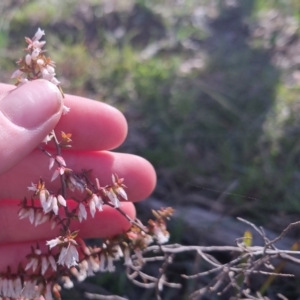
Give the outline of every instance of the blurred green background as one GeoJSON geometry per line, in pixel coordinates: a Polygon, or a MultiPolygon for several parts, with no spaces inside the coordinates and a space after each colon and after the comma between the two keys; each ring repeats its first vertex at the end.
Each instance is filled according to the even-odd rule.
{"type": "Polygon", "coordinates": [[[299,220],[300,212],[300,116],[299,90],[300,86],[300,2],[296,0],[135,0],[50,0],[23,1],[19,0],[2,0],[0,6],[0,81],[10,83],[10,75],[16,67],[15,62],[22,54],[25,36],[32,37],[39,26],[46,31],[47,51],[57,65],[57,77],[61,82],[65,92],[85,96],[117,106],[126,115],[129,125],[129,134],[125,143],[117,151],[135,153],[145,157],[155,166],[158,174],[158,184],[154,195],[168,205],[186,202],[187,195],[196,193],[206,198],[206,203],[196,203],[202,207],[213,209],[215,201],[219,204],[218,209],[223,215],[239,216],[252,220],[271,229],[281,230],[292,221],[299,220]]]}

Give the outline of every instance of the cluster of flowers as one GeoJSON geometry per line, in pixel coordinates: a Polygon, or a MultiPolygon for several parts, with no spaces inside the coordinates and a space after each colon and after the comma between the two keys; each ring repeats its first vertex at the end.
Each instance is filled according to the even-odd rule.
{"type": "MultiPolygon", "coordinates": [[[[104,204],[116,208],[122,213],[121,202],[128,200],[124,180],[113,173],[111,184],[101,187],[98,179],[92,180],[90,177],[91,171],[76,173],[68,167],[61,153],[63,148],[70,147],[71,134],[62,132],[60,140],[52,130],[44,140],[45,144],[53,140],[57,154],[52,154],[42,147],[39,148],[49,157],[49,170],[56,166],[50,181],[60,179],[60,188],[56,191],[52,191],[46,187],[46,183],[42,178],[36,183],[32,183],[28,190],[33,192],[31,199],[23,199],[20,204],[19,219],[28,219],[35,227],[49,221],[51,228],[59,227],[61,235],[48,241],[41,247],[37,244],[26,257],[28,261],[26,265],[19,264],[19,270],[13,274],[8,266],[6,272],[0,273],[0,300],[41,300],[60,299],[60,291],[61,287],[57,282],[62,281],[65,288],[73,287],[73,278],[81,281],[97,272],[111,272],[115,270],[114,262],[123,258],[124,265],[143,264],[143,250],[150,244],[154,242],[162,244],[168,241],[170,235],[166,229],[166,222],[173,213],[173,209],[169,208],[153,211],[154,219],[149,221],[146,227],[137,219],[132,221],[125,213],[124,215],[132,225],[128,231],[120,235],[107,239],[98,247],[88,247],[80,237],[80,231],[70,231],[70,223],[86,221],[89,216],[94,217],[97,211],[102,212],[104,204]],[[68,198],[73,200],[70,208],[68,198]],[[78,194],[83,196],[79,199],[78,194]]],[[[17,61],[19,68],[11,78],[17,78],[16,85],[25,84],[29,81],[41,78],[48,80],[57,86],[63,95],[59,82],[56,78],[54,62],[50,58],[45,56],[42,48],[46,42],[40,40],[44,34],[43,30],[39,29],[32,39],[26,38],[27,45],[25,57],[17,61]]],[[[70,109],[65,108],[65,113],[70,109]]]]}
{"type": "Polygon", "coordinates": [[[56,238],[47,242],[49,249],[43,252],[38,245],[32,248],[31,253],[26,256],[28,262],[24,268],[20,264],[18,274],[13,274],[9,271],[0,274],[0,295],[6,300],[51,300],[53,294],[56,299],[60,299],[60,291],[61,287],[57,283],[58,279],[63,282],[63,287],[68,289],[73,287],[73,283],[72,279],[75,278],[79,281],[83,281],[89,276],[94,276],[96,272],[113,272],[115,269],[114,262],[123,259],[125,266],[136,265],[143,265],[143,251],[147,246],[155,241],[160,244],[168,240],[169,234],[165,228],[166,221],[173,213],[173,208],[167,208],[157,211],[153,211],[154,220],[150,220],[147,227],[143,227],[139,224],[132,225],[128,231],[103,242],[101,247],[90,247],[78,236],[78,232],[69,232],[62,236],[56,238]],[[51,249],[57,246],[61,248],[54,254],[51,249]]]}
{"type": "MultiPolygon", "coordinates": [[[[63,93],[59,82],[56,77],[55,64],[50,58],[45,56],[44,54],[46,51],[42,49],[46,42],[47,41],[40,41],[45,34],[45,32],[39,28],[33,38],[26,37],[25,40],[28,45],[25,50],[27,54],[17,62],[19,68],[12,74],[11,79],[17,79],[16,85],[24,84],[26,82],[38,79],[43,79],[47,80],[56,85],[63,95],[63,93]]],[[[65,114],[69,112],[69,108],[65,106],[63,108],[63,113],[65,114]]]]}

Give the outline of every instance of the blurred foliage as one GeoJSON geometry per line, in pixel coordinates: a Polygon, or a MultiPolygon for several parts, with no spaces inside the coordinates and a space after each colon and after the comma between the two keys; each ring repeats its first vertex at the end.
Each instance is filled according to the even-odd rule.
{"type": "Polygon", "coordinates": [[[298,199],[300,191],[299,94],[300,82],[299,39],[300,5],[297,0],[246,0],[240,1],[206,0],[154,0],[103,1],[83,0],[62,1],[30,0],[4,0],[0,7],[1,18],[0,27],[0,79],[6,82],[14,68],[14,61],[21,55],[20,46],[24,35],[31,36],[39,26],[46,30],[47,49],[57,64],[57,72],[66,92],[79,94],[115,105],[123,111],[129,122],[129,137],[119,150],[137,153],[149,159],[159,172],[157,195],[170,202],[185,201],[183,196],[191,190],[199,192],[213,201],[235,181],[234,195],[225,195],[223,202],[225,209],[224,213],[255,219],[260,223],[277,229],[297,219],[300,213],[300,203],[298,199]],[[182,192],[177,197],[172,194],[174,187],[182,192]],[[212,193],[202,188],[217,190],[212,193]]]}

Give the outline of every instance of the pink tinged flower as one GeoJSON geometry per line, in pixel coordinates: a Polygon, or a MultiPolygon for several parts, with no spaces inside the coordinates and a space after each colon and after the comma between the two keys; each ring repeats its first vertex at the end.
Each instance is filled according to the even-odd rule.
{"type": "Polygon", "coordinates": [[[125,191],[122,187],[117,187],[119,188],[115,188],[115,192],[120,195],[123,199],[128,200],[128,199],[127,195],[125,191]]]}
{"type": "Polygon", "coordinates": [[[159,244],[163,244],[169,241],[170,234],[168,233],[170,232],[164,231],[159,227],[156,227],[154,230],[155,239],[156,239],[159,244]]]}
{"type": "Polygon", "coordinates": [[[108,256],[107,261],[107,271],[109,272],[113,272],[115,271],[115,267],[113,263],[114,258],[112,256],[108,256]]]}
{"type": "Polygon", "coordinates": [[[96,216],[95,215],[96,209],[95,203],[92,198],[89,202],[90,214],[91,212],[92,217],[96,216]]]}
{"type": "Polygon", "coordinates": [[[25,56],[25,61],[27,65],[30,65],[31,63],[31,59],[32,61],[31,56],[32,55],[28,54],[25,56]]]}
{"type": "Polygon", "coordinates": [[[61,250],[57,264],[65,265],[69,268],[72,266],[76,266],[79,259],[79,255],[76,246],[69,244],[68,247],[63,247],[61,250]]]}
{"type": "Polygon", "coordinates": [[[55,219],[51,222],[51,230],[53,230],[57,225],[57,223],[55,219]]]}
{"type": "Polygon", "coordinates": [[[166,281],[166,277],[163,273],[162,275],[159,279],[158,284],[158,290],[161,291],[163,290],[164,282],[166,281]]]}
{"type": "Polygon", "coordinates": [[[60,238],[57,238],[53,239],[49,241],[46,242],[46,245],[49,246],[50,250],[51,249],[56,246],[63,243],[63,242],[60,238]]]}
{"type": "MultiPolygon", "coordinates": [[[[55,85],[59,85],[60,83],[59,79],[58,81],[56,77],[52,77],[50,80],[50,82],[54,84],[55,85]]],[[[68,107],[64,106],[63,109],[63,114],[64,114],[68,113],[70,109],[68,107]],[[67,108],[67,112],[66,110],[67,108]]]]}
{"type": "Polygon", "coordinates": [[[36,60],[39,55],[41,51],[41,49],[37,48],[33,49],[33,50],[31,54],[31,58],[32,60],[36,60]]]}
{"type": "Polygon", "coordinates": [[[25,299],[29,299],[36,298],[36,289],[35,291],[36,284],[36,280],[33,281],[29,280],[24,282],[24,287],[22,291],[22,295],[25,299]]]}
{"type": "Polygon", "coordinates": [[[37,269],[39,261],[37,258],[38,257],[32,257],[30,261],[27,264],[25,268],[25,271],[30,269],[31,267],[33,272],[35,272],[36,268],[37,269]]]}
{"type": "Polygon", "coordinates": [[[62,195],[58,195],[57,198],[58,201],[60,205],[64,206],[65,208],[66,206],[66,201],[62,195]]]}
{"type": "Polygon", "coordinates": [[[30,209],[26,208],[21,208],[18,215],[20,220],[28,217],[30,213],[30,209]]]}
{"type": "Polygon", "coordinates": [[[57,216],[58,212],[58,208],[59,210],[58,204],[57,197],[53,195],[50,195],[48,198],[48,199],[46,203],[43,208],[44,209],[44,213],[48,213],[52,210],[57,216]]]}
{"type": "Polygon", "coordinates": [[[47,67],[46,68],[49,74],[53,74],[55,77],[55,70],[53,66],[47,65],[47,67]]]}
{"type": "Polygon", "coordinates": [[[117,245],[113,247],[114,257],[115,260],[119,260],[124,255],[122,250],[120,246],[118,245],[117,245]]]}
{"type": "Polygon", "coordinates": [[[14,291],[13,280],[12,279],[8,279],[7,289],[6,296],[8,297],[12,297],[16,296],[14,295],[14,291]]]}
{"type": "Polygon", "coordinates": [[[21,75],[22,77],[24,73],[18,69],[19,70],[17,70],[13,73],[11,77],[12,79],[21,77],[21,75]]]}
{"type": "Polygon", "coordinates": [[[39,27],[37,31],[38,32],[36,32],[34,37],[33,38],[34,41],[38,41],[43,37],[41,36],[45,35],[45,31],[40,29],[39,27]]]}
{"type": "Polygon", "coordinates": [[[50,264],[53,270],[56,271],[57,269],[57,265],[55,260],[53,256],[51,254],[48,258],[50,264]]]}
{"type": "Polygon", "coordinates": [[[40,42],[36,40],[36,41],[33,42],[32,45],[33,48],[37,48],[41,49],[46,43],[46,41],[42,41],[40,42]]]}
{"type": "Polygon", "coordinates": [[[78,217],[80,222],[82,222],[83,219],[87,219],[87,212],[85,207],[81,202],[79,205],[78,217]]]}
{"type": "Polygon", "coordinates": [[[39,211],[36,215],[34,225],[37,226],[41,224],[42,224],[48,220],[48,216],[44,215],[43,213],[39,211]]]}
{"type": "Polygon", "coordinates": [[[51,139],[54,137],[51,135],[47,135],[42,142],[47,144],[50,140],[51,142],[51,139]]]}
{"type": "Polygon", "coordinates": [[[58,208],[59,210],[58,205],[57,198],[55,197],[53,197],[52,204],[52,209],[53,211],[57,216],[58,212],[58,208]]]}
{"type": "Polygon", "coordinates": [[[28,79],[26,78],[19,78],[20,83],[22,83],[23,84],[28,82],[28,79]]]}
{"type": "Polygon", "coordinates": [[[39,197],[41,205],[45,211],[45,209],[46,205],[47,207],[47,202],[48,192],[45,192],[47,191],[43,189],[43,191],[42,189],[39,193],[39,197]]]}
{"type": "MultiPolygon", "coordinates": [[[[63,110],[62,111],[63,115],[67,114],[68,112],[69,114],[70,108],[64,105],[63,106],[63,110]]],[[[58,84],[60,83],[59,81],[58,84]]]]}
{"type": "Polygon", "coordinates": [[[63,167],[60,167],[56,168],[56,169],[53,174],[51,178],[51,181],[54,181],[59,175],[63,175],[65,170],[65,167],[61,166],[63,167]]]}
{"type": "Polygon", "coordinates": [[[43,59],[37,59],[36,63],[41,67],[44,66],[45,63],[43,59]]]}
{"type": "Polygon", "coordinates": [[[22,284],[21,279],[22,278],[18,277],[14,279],[13,283],[15,294],[14,298],[15,297],[19,297],[21,295],[23,287],[22,284]]]}
{"type": "Polygon", "coordinates": [[[120,202],[113,190],[109,189],[111,190],[107,190],[106,193],[108,197],[112,203],[116,208],[120,207],[120,202]]]}
{"type": "Polygon", "coordinates": [[[29,211],[29,216],[28,217],[31,224],[33,224],[34,223],[35,213],[33,208],[30,208],[29,211]]]}
{"type": "Polygon", "coordinates": [[[66,167],[66,163],[64,159],[63,158],[63,157],[57,155],[55,158],[58,163],[59,161],[59,164],[65,167],[66,167]]]}
{"type": "Polygon", "coordinates": [[[53,167],[55,162],[55,158],[54,157],[50,157],[49,162],[49,170],[53,167]]]}
{"type": "Polygon", "coordinates": [[[46,290],[44,296],[45,300],[51,300],[53,299],[52,294],[52,284],[50,283],[49,282],[46,286],[46,290]]]}
{"type": "Polygon", "coordinates": [[[43,276],[46,272],[50,264],[50,263],[45,255],[44,257],[43,255],[41,262],[41,272],[43,276]]]}
{"type": "Polygon", "coordinates": [[[130,249],[127,247],[126,247],[123,252],[124,254],[124,265],[128,266],[132,265],[132,262],[130,253],[130,249]]]}
{"type": "Polygon", "coordinates": [[[28,187],[28,191],[33,191],[33,192],[37,191],[37,185],[33,183],[32,182],[30,187],[28,187]]]}
{"type": "Polygon", "coordinates": [[[70,278],[71,277],[65,276],[63,279],[64,282],[63,287],[67,289],[70,289],[74,287],[74,285],[70,278]]]}
{"type": "Polygon", "coordinates": [[[91,256],[90,256],[87,262],[88,262],[87,275],[89,276],[93,276],[94,274],[94,272],[98,272],[100,268],[99,263],[91,256]]]}
{"type": "Polygon", "coordinates": [[[1,291],[3,296],[7,297],[9,286],[8,285],[8,279],[6,278],[5,277],[2,281],[2,287],[1,291]]]}

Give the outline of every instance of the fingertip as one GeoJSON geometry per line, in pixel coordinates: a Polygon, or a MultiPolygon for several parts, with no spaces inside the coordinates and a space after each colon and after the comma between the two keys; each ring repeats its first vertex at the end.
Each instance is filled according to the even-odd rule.
{"type": "Polygon", "coordinates": [[[123,143],[127,135],[128,127],[127,122],[123,114],[117,109],[105,103],[77,96],[70,95],[66,95],[65,100],[65,105],[71,108],[70,112],[60,120],[56,128],[58,132],[63,131],[68,133],[72,133],[72,148],[78,150],[85,150],[87,149],[91,151],[114,149],[123,143]]]}

